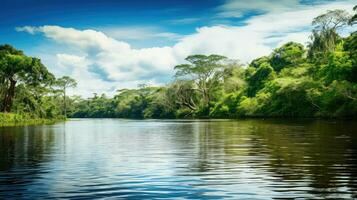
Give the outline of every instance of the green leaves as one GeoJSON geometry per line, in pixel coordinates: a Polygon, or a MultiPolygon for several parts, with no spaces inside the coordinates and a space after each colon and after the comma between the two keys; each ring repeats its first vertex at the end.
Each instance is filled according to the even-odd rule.
{"type": "Polygon", "coordinates": [[[189,56],[185,59],[191,64],[183,64],[175,66],[174,68],[176,71],[175,77],[179,78],[187,75],[193,79],[197,78],[198,77],[203,77],[208,78],[217,70],[222,69],[223,65],[222,61],[227,58],[226,57],[218,55],[208,55],[210,56],[202,55],[191,55],[193,56],[189,56]]]}
{"type": "Polygon", "coordinates": [[[255,96],[255,95],[259,90],[263,88],[266,82],[274,78],[275,77],[275,73],[273,68],[271,67],[269,63],[262,63],[258,69],[249,77],[247,78],[248,82],[248,88],[247,92],[249,97],[255,96]]]}
{"type": "Polygon", "coordinates": [[[34,58],[29,57],[23,54],[22,51],[17,50],[9,45],[0,45],[0,76],[2,80],[2,107],[2,111],[9,112],[11,111],[14,97],[15,97],[16,86],[18,83],[22,83],[34,86],[48,83],[55,78],[54,77],[41,62],[40,59],[34,58]]]}
{"type": "Polygon", "coordinates": [[[275,49],[271,56],[270,60],[270,64],[273,68],[274,70],[278,72],[282,70],[283,68],[288,67],[294,67],[298,65],[304,61],[304,57],[305,51],[304,47],[300,43],[290,42],[285,44],[282,47],[275,49]]]}
{"type": "Polygon", "coordinates": [[[176,73],[175,76],[177,78],[185,78],[194,82],[194,86],[200,94],[201,92],[202,101],[198,102],[190,103],[185,103],[186,107],[191,110],[196,110],[192,104],[199,104],[199,107],[208,112],[210,104],[213,98],[213,94],[219,85],[222,80],[224,74],[224,70],[226,66],[223,61],[226,60],[226,57],[218,55],[208,55],[210,56],[202,55],[191,55],[185,59],[191,64],[183,64],[175,66],[176,73]]]}
{"type": "Polygon", "coordinates": [[[55,84],[64,90],[68,88],[72,88],[77,86],[77,81],[72,78],[68,76],[64,76],[62,77],[58,79],[57,79],[55,84]]]}
{"type": "Polygon", "coordinates": [[[328,54],[334,51],[336,46],[339,42],[341,38],[338,34],[338,31],[347,25],[351,17],[349,15],[346,11],[337,9],[338,10],[330,10],[323,14],[315,18],[312,23],[314,27],[311,37],[312,41],[309,45],[309,52],[308,54],[310,59],[314,60],[314,62],[325,63],[327,58],[328,54]]]}

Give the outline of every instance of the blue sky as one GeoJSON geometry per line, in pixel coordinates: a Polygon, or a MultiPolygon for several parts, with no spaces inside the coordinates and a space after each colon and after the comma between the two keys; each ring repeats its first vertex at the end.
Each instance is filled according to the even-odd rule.
{"type": "Polygon", "coordinates": [[[186,35],[195,32],[196,27],[218,24],[238,24],[242,22],[250,16],[254,15],[255,11],[244,13],[246,14],[238,19],[229,17],[225,18],[216,18],[215,15],[218,11],[218,7],[224,3],[224,1],[216,0],[166,0],[146,1],[124,0],[92,0],[88,1],[54,0],[49,1],[47,0],[5,0],[2,4],[3,9],[0,13],[0,25],[5,37],[1,38],[1,42],[9,42],[21,48],[30,48],[38,38],[31,38],[31,40],[18,33],[14,33],[14,27],[29,26],[38,26],[50,24],[66,27],[71,27],[79,29],[91,29],[100,30],[117,37],[113,28],[122,28],[123,33],[133,33],[133,28],[142,34],[136,33],[134,36],[128,35],[122,37],[136,47],[148,47],[157,45],[161,46],[173,44],[175,39],[181,35],[186,35]],[[148,40],[143,36],[142,30],[148,33],[165,32],[167,36],[157,37],[161,40],[148,40]]]}
{"type": "Polygon", "coordinates": [[[8,43],[20,49],[24,50],[27,55],[40,57],[47,67],[57,76],[68,75],[74,77],[79,82],[78,88],[73,91],[87,97],[94,92],[112,94],[118,89],[126,87],[133,88],[142,83],[153,85],[162,85],[172,80],[173,68],[176,64],[182,63],[185,57],[191,54],[221,54],[233,59],[239,59],[242,63],[246,63],[256,57],[269,54],[272,49],[288,41],[295,41],[306,44],[311,28],[310,23],[313,18],[327,10],[336,9],[342,9],[351,10],[355,2],[348,0],[335,1],[263,0],[164,0],[149,1],[127,0],[88,0],[84,1],[66,0],[3,0],[0,15],[0,43],[8,43]]]}

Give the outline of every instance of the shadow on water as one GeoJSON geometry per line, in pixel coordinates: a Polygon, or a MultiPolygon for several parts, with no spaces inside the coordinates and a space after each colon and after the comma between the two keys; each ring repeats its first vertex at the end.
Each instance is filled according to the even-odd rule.
{"type": "Polygon", "coordinates": [[[27,126],[25,127],[1,127],[0,132],[0,197],[11,198],[18,198],[22,197],[25,198],[30,186],[37,180],[42,178],[47,172],[43,167],[44,164],[51,161],[51,155],[54,150],[55,141],[57,136],[54,128],[47,126],[27,126]]]}
{"type": "MultiPolygon", "coordinates": [[[[226,181],[230,184],[237,184],[244,188],[250,184],[260,186],[261,197],[292,198],[329,198],[333,199],[340,198],[348,199],[357,197],[357,136],[357,125],[353,122],[303,121],[263,120],[243,120],[235,122],[214,122],[202,123],[193,131],[198,133],[197,145],[198,147],[197,158],[186,161],[191,163],[188,171],[183,173],[191,172],[217,175],[218,179],[234,179],[233,183],[226,181]],[[224,176],[226,172],[231,173],[224,176]],[[247,173],[251,175],[246,177],[247,173]]],[[[252,194],[258,194],[254,188],[252,194]]],[[[252,190],[247,187],[244,191],[252,190]]]]}

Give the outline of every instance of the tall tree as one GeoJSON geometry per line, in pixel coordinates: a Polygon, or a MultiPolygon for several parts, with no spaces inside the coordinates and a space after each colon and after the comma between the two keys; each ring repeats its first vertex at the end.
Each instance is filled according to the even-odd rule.
{"type": "Polygon", "coordinates": [[[68,76],[64,76],[58,79],[57,79],[56,83],[60,89],[61,92],[63,96],[63,113],[66,118],[67,116],[67,108],[66,93],[68,88],[72,88],[77,86],[77,82],[72,78],[68,76]]]}
{"type": "Polygon", "coordinates": [[[337,31],[346,26],[351,19],[348,13],[344,10],[336,9],[338,10],[330,10],[323,14],[313,19],[312,24],[314,26],[311,37],[312,41],[309,45],[310,50],[309,55],[310,58],[315,58],[324,60],[327,56],[327,54],[335,50],[336,45],[340,37],[337,31]]]}
{"type": "Polygon", "coordinates": [[[194,81],[196,85],[196,89],[202,94],[203,102],[206,106],[211,100],[211,92],[214,87],[218,85],[218,81],[223,77],[223,73],[225,66],[222,62],[227,58],[219,55],[208,55],[210,56],[202,55],[193,55],[186,58],[186,60],[191,64],[183,64],[175,66],[176,73],[175,75],[176,77],[187,78],[194,81]]]}
{"type": "Polygon", "coordinates": [[[179,80],[177,80],[169,86],[166,94],[167,94],[168,99],[181,107],[182,107],[186,108],[190,110],[190,114],[194,112],[198,109],[196,95],[197,97],[197,92],[193,87],[193,81],[179,80]]]}
{"type": "Polygon", "coordinates": [[[1,77],[4,90],[3,100],[2,104],[1,111],[6,112],[11,112],[13,101],[15,95],[16,83],[21,82],[31,85],[36,85],[45,83],[45,82],[53,80],[54,77],[41,62],[40,59],[28,57],[22,52],[9,45],[0,45],[0,77],[1,77]]]}
{"type": "Polygon", "coordinates": [[[355,12],[355,14],[351,17],[349,21],[349,25],[355,25],[357,22],[357,4],[356,7],[355,5],[353,9],[355,12]]]}

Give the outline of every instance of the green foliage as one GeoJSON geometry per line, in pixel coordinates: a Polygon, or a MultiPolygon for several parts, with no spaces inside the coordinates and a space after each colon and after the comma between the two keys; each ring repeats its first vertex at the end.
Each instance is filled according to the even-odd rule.
{"type": "Polygon", "coordinates": [[[15,126],[26,125],[45,124],[52,124],[60,120],[64,120],[62,119],[57,119],[59,118],[53,119],[35,118],[34,117],[29,115],[25,115],[10,113],[0,113],[0,127],[7,126],[15,126]]]}
{"type": "Polygon", "coordinates": [[[72,78],[67,76],[63,76],[55,81],[55,85],[58,89],[57,92],[61,93],[63,97],[62,105],[62,112],[65,117],[67,117],[67,109],[68,101],[66,97],[67,95],[67,89],[69,88],[73,88],[77,86],[77,82],[72,78]]]}
{"type": "Polygon", "coordinates": [[[71,103],[73,108],[69,111],[68,115],[69,117],[80,118],[106,118],[115,117],[114,113],[115,115],[116,104],[114,103],[114,99],[109,98],[104,95],[99,96],[96,94],[94,94],[94,97],[87,99],[75,98],[75,100],[71,103]]]}
{"type": "Polygon", "coordinates": [[[258,109],[259,103],[257,98],[250,98],[246,96],[244,96],[239,103],[237,109],[238,115],[243,116],[248,116],[253,117],[251,116],[256,116],[256,113],[258,109]]]}
{"type": "Polygon", "coordinates": [[[9,45],[0,45],[0,75],[2,82],[2,105],[1,110],[4,112],[10,112],[12,108],[14,99],[16,92],[16,87],[19,82],[31,86],[37,86],[50,83],[54,78],[54,77],[41,62],[40,59],[28,57],[24,55],[22,51],[17,50],[9,45]]]}
{"type": "Polygon", "coordinates": [[[234,65],[227,67],[224,72],[222,87],[220,87],[221,91],[223,90],[224,93],[230,93],[242,90],[242,89],[246,88],[247,84],[246,80],[245,79],[245,71],[246,71],[242,66],[238,64],[234,64],[234,65]]]}
{"type": "Polygon", "coordinates": [[[311,37],[312,41],[309,45],[309,52],[308,54],[310,59],[314,61],[314,62],[323,63],[327,60],[328,55],[335,50],[336,45],[340,42],[341,37],[338,35],[338,31],[343,28],[347,25],[350,19],[349,15],[346,11],[337,9],[338,10],[330,10],[323,14],[313,19],[312,24],[314,27],[311,37]]]}
{"type": "Polygon", "coordinates": [[[351,62],[352,62],[352,68],[351,73],[349,79],[352,82],[357,83],[357,32],[355,32],[345,39],[344,46],[344,51],[345,51],[349,54],[351,62]]]}
{"type": "Polygon", "coordinates": [[[19,124],[28,124],[45,123],[58,120],[59,119],[63,119],[61,104],[61,98],[58,94],[58,91],[52,88],[57,87],[54,75],[48,71],[46,67],[42,64],[40,59],[26,56],[23,52],[9,45],[0,45],[0,97],[1,103],[0,107],[2,112],[0,124],[4,125],[19,124]]]}
{"type": "Polygon", "coordinates": [[[267,63],[262,63],[259,67],[251,76],[247,78],[248,83],[248,87],[247,92],[249,97],[255,96],[256,93],[261,89],[262,89],[267,81],[274,79],[275,75],[274,69],[267,63]]]}
{"type": "Polygon", "coordinates": [[[333,82],[335,80],[351,80],[353,75],[353,69],[352,60],[351,60],[349,55],[347,52],[339,51],[335,51],[329,55],[328,63],[324,65],[321,66],[320,72],[319,72],[322,79],[329,83],[333,82]]]}
{"type": "Polygon", "coordinates": [[[314,116],[314,114],[317,110],[309,100],[307,96],[307,91],[312,88],[318,87],[318,84],[309,77],[294,78],[290,77],[281,77],[283,78],[278,78],[270,82],[264,90],[270,94],[269,101],[262,107],[261,111],[264,115],[271,116],[301,117],[309,117],[314,116]]]}
{"type": "Polygon", "coordinates": [[[145,109],[143,115],[144,118],[154,118],[158,119],[165,118],[175,118],[175,106],[167,97],[167,88],[157,88],[156,91],[152,92],[147,98],[148,102],[150,102],[145,109]]]}
{"type": "Polygon", "coordinates": [[[210,117],[217,118],[234,118],[238,116],[237,109],[237,104],[241,101],[242,95],[245,93],[242,91],[240,92],[238,92],[230,93],[224,96],[221,100],[216,103],[210,113],[210,117]]]}
{"type": "MultiPolygon", "coordinates": [[[[225,65],[223,63],[226,57],[218,55],[208,55],[210,56],[202,55],[193,55],[186,58],[186,60],[191,64],[183,64],[175,66],[176,73],[174,77],[181,78],[179,77],[187,78],[190,80],[192,80],[195,85],[198,92],[200,93],[203,100],[201,105],[198,106],[203,109],[200,112],[204,110],[209,111],[209,107],[213,98],[212,93],[216,90],[224,74],[225,65]]],[[[207,114],[207,112],[203,112],[207,114]]]]}
{"type": "Polygon", "coordinates": [[[283,68],[288,67],[294,67],[299,64],[303,62],[304,58],[305,50],[303,46],[303,45],[294,42],[290,42],[288,43],[283,45],[282,47],[275,49],[271,56],[270,60],[270,64],[274,70],[278,72],[282,70],[283,68]]]}
{"type": "Polygon", "coordinates": [[[270,62],[270,58],[266,56],[264,56],[253,60],[250,64],[250,67],[257,68],[258,68],[264,63],[268,63],[270,62]]]}
{"type": "Polygon", "coordinates": [[[148,87],[141,87],[143,88],[130,90],[128,89],[120,90],[113,98],[109,98],[104,95],[98,96],[95,94],[93,98],[85,99],[78,99],[72,103],[74,109],[69,114],[70,117],[84,118],[82,117],[91,118],[102,118],[104,117],[109,118],[113,117],[124,118],[133,118],[137,119],[148,118],[175,118],[174,102],[168,101],[168,88],[148,87]]]}
{"type": "Polygon", "coordinates": [[[331,84],[317,88],[313,88],[308,91],[310,98],[319,109],[317,115],[321,116],[342,117],[356,117],[357,111],[357,88],[356,84],[346,81],[333,81],[331,84]]]}

